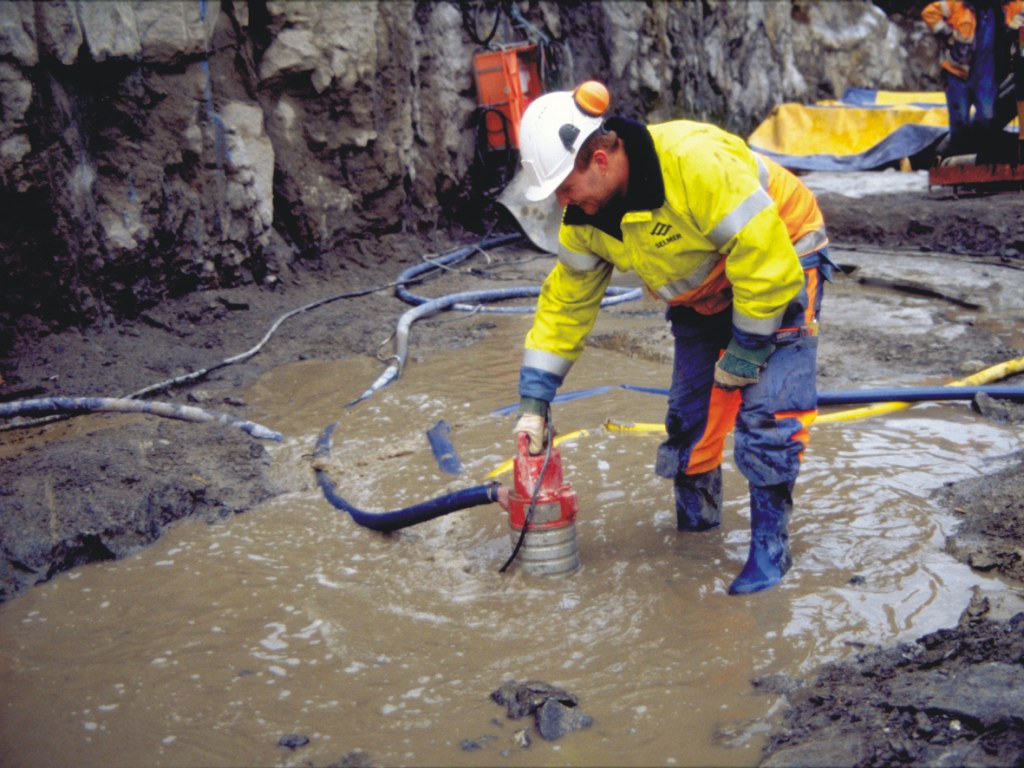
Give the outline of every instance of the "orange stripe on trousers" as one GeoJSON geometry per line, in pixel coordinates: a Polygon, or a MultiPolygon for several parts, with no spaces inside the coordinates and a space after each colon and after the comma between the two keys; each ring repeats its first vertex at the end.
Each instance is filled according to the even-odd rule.
{"type": "MultiPolygon", "coordinates": [[[[742,400],[742,390],[726,391],[715,385],[711,393],[708,411],[708,422],[704,433],[691,452],[685,475],[696,475],[708,472],[721,464],[725,440],[733,428],[742,400]]],[[[809,428],[817,418],[818,410],[814,409],[809,411],[797,411],[779,412],[775,414],[775,419],[797,418],[803,427],[792,437],[803,445],[800,455],[801,462],[810,439],[809,428]]],[[[804,319],[806,325],[810,326],[816,319],[814,309],[819,288],[819,272],[816,267],[805,270],[808,301],[804,319]]]]}

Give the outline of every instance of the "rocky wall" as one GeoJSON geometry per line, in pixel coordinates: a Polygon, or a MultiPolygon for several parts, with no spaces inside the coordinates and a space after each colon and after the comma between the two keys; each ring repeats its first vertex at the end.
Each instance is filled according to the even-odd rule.
{"type": "Polygon", "coordinates": [[[917,88],[927,67],[907,63],[907,45],[932,53],[913,22],[901,29],[869,1],[583,2],[470,0],[466,2],[214,0],[21,0],[0,2],[0,264],[0,349],[17,335],[75,323],[117,322],[169,295],[245,283],[279,286],[283,270],[342,269],[353,259],[373,263],[385,258],[373,243],[385,234],[427,232],[452,223],[479,228],[489,201],[514,166],[514,155],[481,150],[473,56],[483,48],[478,30],[498,21],[490,47],[522,40],[540,45],[547,90],[593,77],[609,83],[617,110],[651,120],[691,116],[746,134],[778,103],[840,96],[847,87],[917,88]]]}

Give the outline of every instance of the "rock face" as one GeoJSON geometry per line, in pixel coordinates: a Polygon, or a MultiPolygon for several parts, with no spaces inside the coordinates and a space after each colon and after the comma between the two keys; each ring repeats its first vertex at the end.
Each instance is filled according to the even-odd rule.
{"type": "MultiPolygon", "coordinates": [[[[412,2],[178,1],[29,0],[0,3],[0,196],[4,211],[0,255],[5,277],[0,292],[0,348],[15,332],[131,317],[165,296],[246,283],[276,285],[280,271],[301,266],[336,268],[372,252],[368,239],[395,232],[426,232],[451,222],[477,228],[494,179],[493,160],[477,150],[479,116],[473,62],[482,47],[475,31],[493,24],[493,2],[412,2]]],[[[728,2],[678,3],[597,2],[572,5],[546,0],[515,4],[490,43],[532,40],[545,52],[544,86],[552,90],[595,76],[610,85],[617,110],[654,121],[678,116],[704,119],[745,134],[778,103],[840,96],[847,87],[919,88],[931,71],[929,40],[914,21],[898,26],[870,2],[728,2]]]]}

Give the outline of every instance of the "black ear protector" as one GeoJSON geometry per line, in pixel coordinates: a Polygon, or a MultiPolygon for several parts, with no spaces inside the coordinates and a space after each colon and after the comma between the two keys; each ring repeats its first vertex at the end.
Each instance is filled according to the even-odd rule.
{"type": "Polygon", "coordinates": [[[574,144],[580,133],[580,129],[576,126],[567,122],[561,126],[558,132],[559,137],[566,150],[572,153],[575,153],[574,144]]]}

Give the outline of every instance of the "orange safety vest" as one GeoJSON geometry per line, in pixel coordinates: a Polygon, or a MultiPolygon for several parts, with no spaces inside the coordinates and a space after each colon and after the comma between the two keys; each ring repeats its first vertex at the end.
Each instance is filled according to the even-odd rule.
{"type": "Polygon", "coordinates": [[[1015,40],[1015,51],[1018,56],[1024,55],[1024,0],[1013,0],[1004,4],[1005,16],[1007,26],[1011,31],[1011,35],[1015,40]],[[1012,35],[1013,31],[1018,34],[1012,35]]]}
{"type": "MultiPolygon", "coordinates": [[[[977,19],[973,8],[961,0],[938,0],[927,5],[921,12],[921,17],[935,35],[949,35],[948,41],[940,53],[940,62],[943,69],[961,78],[965,78],[969,75],[977,24],[977,19]]],[[[1024,19],[1024,0],[1011,0],[1003,3],[1005,22],[1010,29],[1020,26],[1019,22],[1024,19]]]]}

